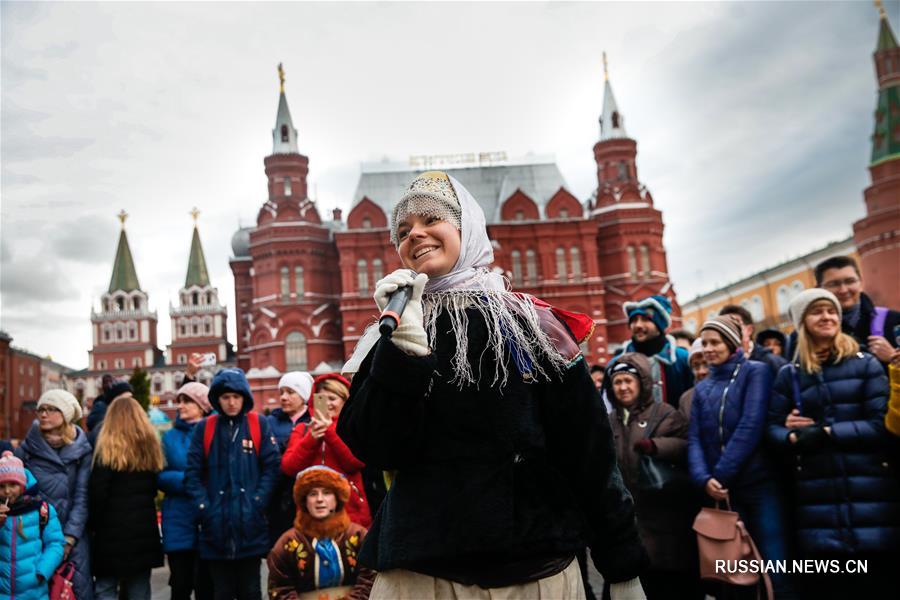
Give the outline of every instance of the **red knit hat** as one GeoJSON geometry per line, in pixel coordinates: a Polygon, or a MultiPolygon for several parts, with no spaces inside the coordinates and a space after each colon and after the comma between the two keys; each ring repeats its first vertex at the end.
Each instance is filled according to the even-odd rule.
{"type": "Polygon", "coordinates": [[[324,384],[329,381],[333,381],[338,384],[337,388],[345,388],[339,391],[331,389],[345,400],[348,399],[351,385],[350,381],[338,373],[329,373],[318,376],[314,379],[313,390],[315,394],[321,391],[324,384]]]}

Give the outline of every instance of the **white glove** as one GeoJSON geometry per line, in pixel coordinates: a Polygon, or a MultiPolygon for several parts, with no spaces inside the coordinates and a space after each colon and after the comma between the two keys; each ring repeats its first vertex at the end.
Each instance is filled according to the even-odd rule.
{"type": "Polygon", "coordinates": [[[430,352],[427,336],[424,328],[423,321],[422,295],[428,276],[423,273],[417,275],[410,269],[398,269],[376,283],[374,298],[379,310],[383,311],[389,300],[392,293],[402,287],[412,286],[413,292],[401,316],[400,321],[391,339],[394,344],[407,354],[420,357],[427,356],[430,352]]]}
{"type": "Polygon", "coordinates": [[[611,600],[646,600],[646,597],[638,577],[633,578],[633,579],[618,583],[614,583],[610,585],[610,596],[611,600]]]}

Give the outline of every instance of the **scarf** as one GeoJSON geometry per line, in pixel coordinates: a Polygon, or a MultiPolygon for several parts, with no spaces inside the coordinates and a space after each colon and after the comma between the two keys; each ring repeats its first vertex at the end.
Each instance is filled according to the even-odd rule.
{"type": "Polygon", "coordinates": [[[666,336],[662,334],[646,340],[642,342],[636,340],[632,340],[632,346],[633,350],[649,357],[660,353],[663,349],[668,341],[666,336]]]}
{"type": "MultiPolygon", "coordinates": [[[[450,273],[427,280],[422,299],[425,329],[432,346],[437,335],[437,319],[444,314],[448,315],[456,346],[451,362],[453,372],[448,380],[459,387],[475,384],[505,385],[509,376],[506,357],[512,356],[518,370],[528,378],[549,380],[552,376],[563,372],[570,363],[543,329],[534,298],[509,291],[508,282],[501,274],[488,268],[494,260],[493,250],[487,231],[483,210],[466,188],[451,176],[450,181],[461,205],[461,245],[458,260],[450,273]],[[482,317],[487,328],[488,342],[484,352],[490,352],[498,363],[491,382],[480,382],[481,373],[475,374],[468,359],[469,311],[475,311],[482,317]]],[[[366,329],[342,372],[354,374],[380,338],[376,322],[366,329]]]]}
{"type": "Polygon", "coordinates": [[[316,568],[316,588],[320,589],[340,586],[343,578],[341,559],[336,546],[332,539],[328,538],[322,539],[313,539],[313,545],[317,555],[316,568]]]}

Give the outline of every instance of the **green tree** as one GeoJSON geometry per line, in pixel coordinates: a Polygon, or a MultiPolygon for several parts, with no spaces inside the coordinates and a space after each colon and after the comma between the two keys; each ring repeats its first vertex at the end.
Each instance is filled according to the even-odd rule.
{"type": "Polygon", "coordinates": [[[150,400],[150,380],[147,372],[137,366],[130,377],[129,382],[133,389],[133,397],[138,401],[145,411],[149,410],[150,400]]]}

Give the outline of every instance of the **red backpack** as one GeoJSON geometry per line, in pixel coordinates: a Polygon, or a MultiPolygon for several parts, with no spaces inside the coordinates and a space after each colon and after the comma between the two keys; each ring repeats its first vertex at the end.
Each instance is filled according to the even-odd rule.
{"type": "MultiPolygon", "coordinates": [[[[261,433],[259,414],[252,411],[246,414],[250,435],[254,450],[258,456],[260,451],[261,433]]],[[[204,450],[204,457],[208,457],[211,445],[215,435],[218,415],[211,415],[205,419],[203,440],[204,450]]]]}

